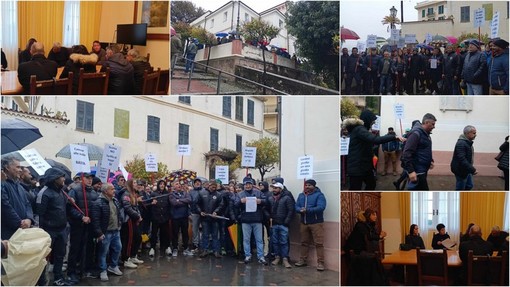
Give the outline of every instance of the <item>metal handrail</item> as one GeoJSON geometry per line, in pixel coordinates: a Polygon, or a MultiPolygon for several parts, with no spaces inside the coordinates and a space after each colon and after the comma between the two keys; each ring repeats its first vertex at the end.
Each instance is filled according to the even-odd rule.
{"type": "Polygon", "coordinates": [[[189,74],[188,81],[187,91],[190,91],[191,79],[194,69],[194,65],[197,64],[208,68],[213,70],[218,71],[217,90],[217,94],[220,94],[220,81],[222,73],[236,78],[256,85],[263,88],[268,89],[275,92],[276,93],[284,95],[291,95],[289,94],[284,92],[273,88],[253,81],[236,75],[204,64],[181,57],[183,59],[186,61],[190,61],[192,62],[191,66],[191,70],[189,74]]]}

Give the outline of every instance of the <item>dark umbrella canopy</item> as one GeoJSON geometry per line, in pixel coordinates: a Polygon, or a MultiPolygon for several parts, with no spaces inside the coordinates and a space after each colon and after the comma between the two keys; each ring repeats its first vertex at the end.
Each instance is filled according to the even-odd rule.
{"type": "MultiPolygon", "coordinates": [[[[78,145],[87,146],[88,150],[89,161],[90,160],[102,160],[103,149],[95,145],[88,143],[78,143],[78,145]]],[[[59,151],[56,155],[56,157],[61,157],[71,159],[70,145],[68,144],[59,151]]]]}
{"type": "Polygon", "coordinates": [[[20,119],[15,118],[13,119],[6,119],[1,121],[1,154],[3,154],[19,150],[23,148],[38,139],[43,137],[38,128],[20,119]]]}

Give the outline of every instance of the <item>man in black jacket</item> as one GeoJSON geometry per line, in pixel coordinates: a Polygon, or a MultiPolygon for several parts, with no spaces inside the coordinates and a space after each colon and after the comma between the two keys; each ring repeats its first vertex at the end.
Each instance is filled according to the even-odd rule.
{"type": "Polygon", "coordinates": [[[483,93],[482,85],[487,79],[487,62],[485,53],[480,53],[480,45],[478,41],[472,40],[469,44],[468,50],[469,50],[465,58],[462,72],[462,76],[467,86],[467,95],[482,95],[483,93]]]}
{"type": "Polygon", "coordinates": [[[473,187],[473,175],[477,174],[476,169],[473,165],[474,152],[473,145],[473,141],[476,136],[476,127],[469,125],[463,129],[463,134],[460,135],[455,147],[451,163],[451,171],[455,174],[456,182],[456,190],[471,190],[473,187]]]}
{"type": "Polygon", "coordinates": [[[48,59],[56,62],[59,68],[65,66],[69,58],[69,52],[67,48],[66,47],[62,47],[60,42],[54,42],[52,48],[48,54],[48,59]]]}
{"type": "Polygon", "coordinates": [[[30,94],[30,79],[31,75],[36,75],[36,80],[39,81],[46,80],[50,80],[57,76],[57,62],[47,59],[46,58],[43,44],[39,42],[35,42],[31,47],[30,51],[32,58],[30,61],[20,64],[18,68],[18,79],[23,87],[23,94],[30,94]]]}
{"type": "Polygon", "coordinates": [[[356,83],[357,94],[361,94],[362,88],[361,82],[363,65],[363,60],[358,53],[358,48],[354,47],[350,56],[347,60],[345,68],[345,74],[346,72],[345,79],[346,77],[345,84],[345,95],[351,95],[351,90],[352,80],[355,79],[356,83]]]}
{"type": "Polygon", "coordinates": [[[459,86],[461,67],[460,60],[460,56],[456,54],[454,50],[452,45],[447,45],[444,57],[444,68],[442,77],[444,80],[444,88],[443,90],[445,95],[460,95],[459,86]]]}
{"type": "Polygon", "coordinates": [[[272,249],[275,255],[275,259],[272,261],[272,265],[278,265],[281,259],[283,260],[283,264],[287,269],[292,267],[289,262],[289,226],[294,214],[294,201],[289,195],[283,192],[284,187],[282,183],[277,182],[271,185],[273,189],[273,193],[268,196],[268,208],[270,211],[271,239],[270,241],[273,246],[272,249]]]}
{"type": "Polygon", "coordinates": [[[129,61],[125,59],[124,55],[120,52],[120,48],[116,45],[112,45],[107,48],[106,61],[104,61],[101,70],[103,73],[108,68],[110,68],[110,74],[108,84],[108,95],[129,95],[134,94],[134,70],[132,65],[129,61]]]}
{"type": "Polygon", "coordinates": [[[144,72],[146,71],[151,72],[151,65],[145,57],[140,56],[138,49],[130,49],[127,53],[126,58],[131,64],[134,69],[134,79],[135,95],[141,95],[143,87],[144,79],[144,72]]]}
{"type": "Polygon", "coordinates": [[[158,241],[158,233],[159,231],[160,254],[164,254],[167,249],[167,253],[171,253],[170,246],[170,208],[169,193],[166,187],[166,180],[159,180],[157,183],[157,189],[151,193],[152,200],[151,213],[152,227],[150,240],[151,244],[151,248],[149,251],[149,256],[155,256],[155,248],[158,241]]]}
{"type": "Polygon", "coordinates": [[[491,256],[493,251],[493,246],[491,242],[483,241],[482,236],[481,227],[475,224],[471,228],[469,233],[470,239],[466,241],[460,243],[459,250],[459,256],[462,262],[462,271],[461,271],[464,276],[461,275],[463,281],[461,285],[465,285],[465,277],[467,269],[467,265],[469,249],[473,251],[473,255],[478,256],[491,256]]]}
{"type": "Polygon", "coordinates": [[[65,176],[64,172],[57,168],[51,168],[45,171],[44,176],[46,180],[46,185],[38,194],[36,203],[38,212],[40,228],[44,229],[51,236],[51,246],[54,266],[53,270],[54,278],[53,286],[68,286],[73,283],[65,280],[62,270],[63,262],[66,251],[67,239],[66,224],[67,226],[67,199],[62,190],[64,186],[65,176]]]}
{"type": "Polygon", "coordinates": [[[214,180],[210,180],[208,190],[209,192],[198,197],[198,201],[196,207],[198,212],[201,216],[201,223],[203,228],[201,249],[200,257],[206,257],[208,254],[209,237],[212,237],[212,245],[214,252],[214,256],[217,258],[221,258],[219,236],[219,219],[210,216],[210,215],[214,216],[222,214],[224,207],[224,203],[222,195],[217,192],[217,182],[214,180]]]}

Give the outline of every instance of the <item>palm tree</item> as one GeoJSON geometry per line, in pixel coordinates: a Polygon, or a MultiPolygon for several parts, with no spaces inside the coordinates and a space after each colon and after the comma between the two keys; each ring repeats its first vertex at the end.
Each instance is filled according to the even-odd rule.
{"type": "Polygon", "coordinates": [[[398,17],[390,15],[386,16],[385,16],[382,21],[381,21],[383,25],[387,25],[389,24],[391,26],[388,26],[387,30],[389,33],[391,27],[391,29],[395,29],[394,24],[400,24],[400,20],[398,17]]]}

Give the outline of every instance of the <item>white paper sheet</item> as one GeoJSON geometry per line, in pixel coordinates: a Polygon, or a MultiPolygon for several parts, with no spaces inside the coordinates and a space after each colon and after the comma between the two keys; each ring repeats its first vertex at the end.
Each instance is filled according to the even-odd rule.
{"type": "Polygon", "coordinates": [[[430,59],[430,65],[431,69],[436,69],[437,67],[437,59],[430,59]]]}
{"type": "Polygon", "coordinates": [[[255,197],[246,197],[246,212],[256,212],[257,210],[257,201],[256,203],[257,198],[255,197]]]}

